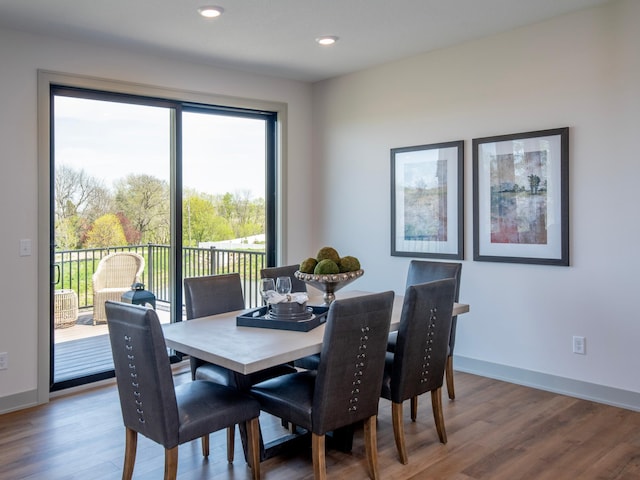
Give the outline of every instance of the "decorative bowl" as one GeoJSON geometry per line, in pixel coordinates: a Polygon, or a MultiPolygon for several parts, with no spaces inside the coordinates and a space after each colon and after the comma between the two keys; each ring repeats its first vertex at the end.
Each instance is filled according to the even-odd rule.
{"type": "Polygon", "coordinates": [[[301,280],[310,285],[324,292],[323,298],[324,300],[324,305],[329,305],[335,298],[335,292],[359,278],[364,274],[364,270],[360,269],[355,271],[333,274],[313,274],[297,271],[293,274],[297,279],[301,280]]]}

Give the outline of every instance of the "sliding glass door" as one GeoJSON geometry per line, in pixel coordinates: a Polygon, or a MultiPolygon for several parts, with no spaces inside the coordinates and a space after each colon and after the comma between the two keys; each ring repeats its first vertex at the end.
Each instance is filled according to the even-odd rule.
{"type": "Polygon", "coordinates": [[[183,320],[182,281],[184,277],[240,271],[248,307],[257,295],[255,283],[259,269],[275,259],[275,113],[271,113],[87,90],[52,86],[51,91],[51,316],[51,390],[56,390],[114,376],[104,312],[104,299],[131,301],[154,306],[162,323],[183,320]]]}

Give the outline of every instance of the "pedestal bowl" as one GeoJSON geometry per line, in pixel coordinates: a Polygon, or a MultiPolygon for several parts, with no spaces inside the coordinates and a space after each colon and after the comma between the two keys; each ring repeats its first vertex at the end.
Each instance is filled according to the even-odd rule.
{"type": "Polygon", "coordinates": [[[327,306],[331,304],[335,298],[335,292],[359,278],[364,274],[364,270],[360,269],[355,271],[335,274],[313,274],[297,271],[293,274],[297,279],[301,280],[323,292],[324,305],[327,306]]]}

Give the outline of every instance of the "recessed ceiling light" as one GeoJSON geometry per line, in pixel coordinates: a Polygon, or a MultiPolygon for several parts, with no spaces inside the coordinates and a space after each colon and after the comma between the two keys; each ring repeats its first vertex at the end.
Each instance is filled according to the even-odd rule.
{"type": "Polygon", "coordinates": [[[316,38],[316,42],[321,45],[323,46],[327,46],[335,44],[338,40],[339,37],[335,36],[327,35],[328,36],[323,36],[316,38]]]}
{"type": "Polygon", "coordinates": [[[220,16],[224,11],[225,10],[221,7],[217,6],[203,6],[198,8],[198,11],[201,16],[208,18],[214,18],[220,16]]]}

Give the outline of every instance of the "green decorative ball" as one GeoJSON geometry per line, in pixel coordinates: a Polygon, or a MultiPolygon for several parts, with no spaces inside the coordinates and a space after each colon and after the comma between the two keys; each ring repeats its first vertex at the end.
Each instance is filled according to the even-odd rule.
{"type": "Polygon", "coordinates": [[[314,273],[314,270],[318,262],[315,258],[307,258],[300,264],[299,271],[305,273],[311,274],[314,273]]]}
{"type": "Polygon", "coordinates": [[[313,273],[317,275],[332,274],[336,274],[340,272],[338,265],[333,260],[327,259],[319,261],[315,268],[313,273]]]}
{"type": "Polygon", "coordinates": [[[359,270],[361,268],[359,260],[355,257],[351,256],[345,256],[340,259],[339,267],[341,273],[344,273],[359,270]]]}
{"type": "Polygon", "coordinates": [[[332,260],[336,264],[340,261],[340,257],[337,251],[332,247],[322,247],[318,252],[316,258],[319,262],[326,259],[332,260]]]}

